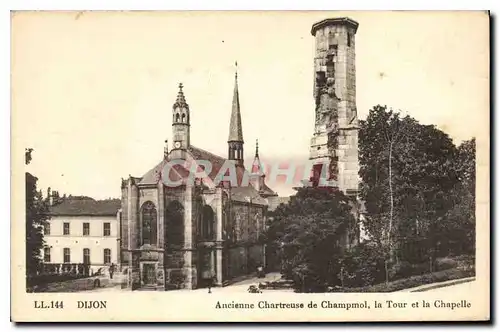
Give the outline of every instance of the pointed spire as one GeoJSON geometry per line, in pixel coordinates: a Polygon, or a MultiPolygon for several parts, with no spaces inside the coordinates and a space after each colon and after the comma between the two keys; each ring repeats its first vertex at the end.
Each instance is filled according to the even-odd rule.
{"type": "Polygon", "coordinates": [[[264,175],[263,167],[262,166],[259,155],[258,138],[256,141],[256,150],[254,160],[252,164],[251,173],[251,174],[260,176],[264,175]]]}
{"type": "Polygon", "coordinates": [[[184,107],[188,108],[188,104],[186,102],[185,97],[183,91],[183,84],[181,83],[179,83],[179,91],[177,96],[176,101],[173,106],[174,108],[179,107],[184,107]]]}
{"type": "MultiPolygon", "coordinates": [[[[242,126],[241,119],[241,115],[239,99],[238,82],[237,71],[236,69],[235,76],[235,81],[233,95],[232,107],[232,111],[231,115],[230,122],[229,136],[228,141],[234,141],[243,142],[242,126]]],[[[235,64],[237,70],[237,61],[235,64]]]]}

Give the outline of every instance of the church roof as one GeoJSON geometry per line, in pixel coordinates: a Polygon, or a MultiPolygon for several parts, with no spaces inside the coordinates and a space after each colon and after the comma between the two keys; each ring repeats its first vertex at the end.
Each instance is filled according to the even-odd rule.
{"type": "Polygon", "coordinates": [[[290,197],[284,197],[276,196],[274,197],[269,197],[268,200],[268,205],[269,203],[268,209],[269,211],[273,211],[277,209],[277,207],[281,204],[286,204],[290,201],[290,197]]]}
{"type": "Polygon", "coordinates": [[[121,207],[121,200],[119,199],[95,200],[89,197],[69,197],[64,199],[59,203],[50,207],[49,210],[49,214],[55,216],[115,216],[121,207]]]}
{"type": "Polygon", "coordinates": [[[258,204],[263,205],[268,205],[267,200],[261,197],[258,191],[251,186],[246,186],[248,187],[236,187],[231,189],[231,200],[246,203],[258,204]]]}
{"type": "MultiPolygon", "coordinates": [[[[196,160],[205,160],[211,163],[212,167],[211,172],[207,175],[213,182],[216,178],[220,170],[226,161],[226,159],[200,148],[194,146],[190,146],[187,151],[190,157],[196,160]]],[[[241,186],[243,180],[246,174],[249,180],[250,175],[242,165],[235,165],[238,187],[232,187],[232,193],[236,194],[236,201],[240,195],[244,195],[240,197],[243,197],[251,192],[247,192],[247,190],[253,190],[255,194],[264,194],[268,196],[277,195],[265,183],[259,192],[253,188],[250,184],[247,186],[241,186]],[[244,189],[249,187],[251,189],[244,189]]],[[[158,183],[161,179],[163,166],[169,161],[164,159],[142,176],[142,179],[139,183],[139,185],[153,185],[158,183]]],[[[169,176],[171,181],[176,182],[183,179],[187,179],[191,171],[180,165],[174,165],[173,168],[169,176]]]]}
{"type": "MultiPolygon", "coordinates": [[[[143,185],[153,185],[158,183],[161,179],[162,171],[168,160],[162,159],[161,161],[146,173],[142,177],[138,184],[143,185]]],[[[177,180],[186,178],[189,174],[189,170],[185,169],[182,165],[175,165],[172,167],[173,171],[169,178],[173,181],[177,181],[177,180]]]]}
{"type": "Polygon", "coordinates": [[[277,193],[275,192],[267,186],[265,182],[264,182],[260,191],[261,195],[270,196],[277,196],[277,193]]]}
{"type": "MultiPolygon", "coordinates": [[[[212,167],[211,172],[207,175],[211,180],[215,180],[218,173],[226,161],[226,159],[200,148],[194,146],[190,146],[187,151],[190,157],[196,160],[205,160],[211,163],[212,167]]],[[[151,169],[144,175],[139,183],[144,185],[153,184],[157,184],[161,179],[163,166],[169,161],[164,159],[151,169]]],[[[170,180],[174,182],[188,177],[191,171],[180,165],[174,165],[170,175],[170,180]]],[[[235,165],[236,169],[238,184],[240,184],[246,171],[243,166],[235,165]]]]}

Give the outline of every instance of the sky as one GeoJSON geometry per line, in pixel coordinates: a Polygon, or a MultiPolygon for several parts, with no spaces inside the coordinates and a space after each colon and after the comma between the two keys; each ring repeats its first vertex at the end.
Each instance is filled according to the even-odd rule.
{"type": "MultiPolygon", "coordinates": [[[[315,12],[143,12],[34,12],[17,13],[12,16],[11,66],[12,104],[12,149],[22,155],[26,146],[34,149],[32,163],[25,168],[39,178],[39,189],[50,187],[62,193],[89,196],[99,199],[120,196],[120,179],[144,174],[162,159],[165,139],[171,139],[171,111],[181,82],[191,113],[191,144],[226,157],[235,67],[238,61],[238,81],[245,147],[245,162],[251,163],[258,138],[261,159],[266,163],[307,161],[314,122],[313,76],[314,39],[310,33],[311,25],[324,18],[348,16],[359,23],[356,39],[356,62],[357,108],[360,119],[364,119],[372,106],[379,104],[398,109],[425,124],[434,124],[451,136],[456,143],[482,135],[489,130],[489,24],[487,13],[477,12],[315,12]]],[[[293,193],[291,184],[278,184],[274,189],[284,196],[293,193]]]]}

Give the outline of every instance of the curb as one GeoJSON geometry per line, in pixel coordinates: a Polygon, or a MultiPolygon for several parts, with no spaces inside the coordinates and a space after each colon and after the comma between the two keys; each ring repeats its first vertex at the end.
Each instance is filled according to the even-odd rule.
{"type": "Polygon", "coordinates": [[[438,285],[424,286],[421,288],[415,290],[409,291],[412,292],[422,292],[434,289],[441,288],[449,286],[456,285],[464,283],[471,282],[475,280],[475,277],[469,277],[467,278],[460,279],[456,280],[453,280],[449,282],[444,282],[438,285]]]}

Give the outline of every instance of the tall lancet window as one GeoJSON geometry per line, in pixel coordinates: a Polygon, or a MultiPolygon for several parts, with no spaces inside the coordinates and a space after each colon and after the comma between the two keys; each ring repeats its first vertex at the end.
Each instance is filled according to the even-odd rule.
{"type": "Polygon", "coordinates": [[[157,235],[157,212],[155,207],[152,202],[148,201],[148,202],[144,203],[141,210],[142,233],[141,231],[142,239],[142,245],[148,244],[151,245],[156,245],[157,235]]]}

